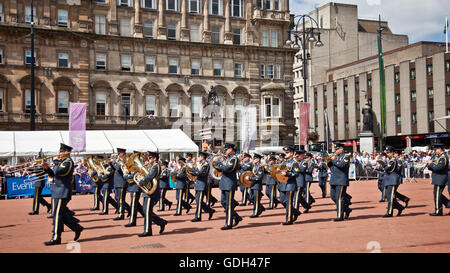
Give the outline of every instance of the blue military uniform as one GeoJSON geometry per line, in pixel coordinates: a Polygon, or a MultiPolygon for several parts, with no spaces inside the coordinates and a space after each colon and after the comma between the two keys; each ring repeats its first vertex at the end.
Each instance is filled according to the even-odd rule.
{"type": "Polygon", "coordinates": [[[307,165],[305,172],[305,181],[306,185],[304,189],[304,193],[306,202],[311,206],[311,204],[315,202],[315,200],[312,196],[310,192],[311,183],[313,182],[313,172],[315,167],[315,163],[313,159],[312,158],[312,154],[308,153],[307,152],[307,156],[310,159],[306,159],[306,167],[307,165]]]}
{"type": "Polygon", "coordinates": [[[133,172],[133,173],[124,174],[124,178],[128,185],[126,188],[127,190],[130,194],[130,216],[129,223],[124,226],[127,227],[136,226],[137,213],[139,212],[142,216],[145,216],[145,214],[142,206],[139,201],[142,191],[138,184],[134,182],[134,177],[137,172],[133,172]]]}
{"type": "Polygon", "coordinates": [[[90,210],[92,211],[99,210],[100,202],[100,200],[102,200],[101,190],[103,186],[103,184],[101,180],[99,179],[97,171],[94,168],[89,174],[90,177],[92,181],[93,191],[94,189],[93,196],[94,205],[90,210]]]}
{"type": "MultiPolygon", "coordinates": [[[[238,224],[242,219],[235,210],[235,206],[237,203],[234,199],[234,195],[237,188],[237,173],[239,164],[239,160],[236,155],[232,154],[222,162],[218,161],[216,165],[217,169],[223,173],[220,179],[219,186],[221,193],[221,203],[224,208],[226,213],[225,226],[221,228],[222,230],[229,229],[238,224]],[[235,221],[233,224],[233,220],[235,221]]],[[[226,143],[224,145],[225,149],[232,148],[234,151],[234,144],[226,143]]]]}
{"type": "Polygon", "coordinates": [[[377,182],[379,191],[380,189],[381,195],[381,200],[380,198],[379,202],[385,202],[386,197],[385,196],[385,188],[383,183],[385,164],[384,160],[383,162],[379,162],[379,164],[375,169],[378,173],[378,178],[377,182]]]}
{"type": "MultiPolygon", "coordinates": [[[[149,195],[144,192],[142,193],[144,200],[143,206],[144,214],[144,233],[137,235],[140,237],[152,236],[152,230],[151,226],[152,222],[160,226],[160,235],[164,230],[165,226],[167,223],[167,221],[161,218],[154,213],[153,214],[153,209],[154,205],[159,201],[160,192],[159,183],[156,183],[157,187],[153,193],[149,195]]],[[[161,168],[158,163],[155,163],[149,167],[149,174],[138,183],[141,187],[154,179],[158,180],[161,170],[161,168]]],[[[159,153],[153,153],[153,152],[148,155],[151,157],[159,157],[159,153]]]]}
{"type": "MultiPolygon", "coordinates": [[[[176,185],[176,191],[177,207],[176,212],[173,216],[178,216],[182,214],[182,207],[186,208],[186,213],[188,213],[191,208],[191,205],[185,201],[183,197],[186,193],[186,186],[188,178],[187,177],[186,169],[186,165],[183,165],[180,169],[173,172],[177,180],[176,185]]],[[[185,158],[180,158],[179,161],[185,162],[185,158]]]]}
{"type": "MultiPolygon", "coordinates": [[[[250,198],[250,202],[254,202],[252,200],[252,195],[251,197],[248,190],[249,189],[240,185],[239,186],[240,190],[242,193],[242,197],[240,205],[243,206],[247,205],[247,201],[249,201],[249,196],[250,198]]],[[[240,163],[239,168],[239,172],[238,170],[239,175],[246,171],[252,170],[252,163],[250,159],[249,160],[244,162],[244,161],[240,163]]],[[[248,153],[244,154],[244,158],[251,158],[251,157],[248,153]]]]}
{"type": "MultiPolygon", "coordinates": [[[[288,180],[284,183],[278,181],[278,186],[280,193],[280,200],[285,208],[286,210],[286,220],[282,225],[291,225],[297,218],[301,214],[298,210],[294,208],[293,200],[294,194],[295,189],[296,191],[297,185],[297,178],[299,174],[299,167],[296,161],[292,158],[282,162],[282,165],[285,165],[287,169],[286,174],[288,180]]],[[[286,146],[282,148],[286,152],[294,152],[294,149],[290,146],[286,146]]]]}
{"type": "Polygon", "coordinates": [[[397,171],[399,181],[398,186],[395,192],[395,197],[402,201],[403,202],[405,202],[405,207],[407,207],[410,200],[408,197],[398,192],[398,189],[399,185],[403,183],[403,179],[405,176],[405,171],[406,165],[403,161],[398,155],[400,154],[397,150],[396,152],[397,156],[396,158],[397,162],[397,166],[396,173],[397,171]]]}
{"type": "Polygon", "coordinates": [[[102,215],[107,215],[109,211],[109,204],[111,204],[116,210],[118,209],[118,205],[116,201],[110,196],[112,190],[114,186],[114,170],[109,164],[105,164],[101,163],[105,169],[107,173],[101,173],[98,177],[103,183],[103,211],[99,214],[102,215]]]}
{"type": "Polygon", "coordinates": [[[167,168],[168,162],[164,160],[163,165],[167,166],[166,167],[163,171],[162,169],[159,179],[160,192],[159,207],[158,211],[164,211],[165,209],[165,205],[169,205],[169,211],[172,205],[172,204],[166,197],[167,190],[171,189],[170,188],[170,183],[169,179],[170,173],[168,169],[167,168]]]}
{"type": "MultiPolygon", "coordinates": [[[[193,168],[191,172],[194,176],[198,176],[196,181],[195,186],[196,195],[195,195],[197,207],[196,206],[196,211],[194,219],[192,221],[194,222],[201,221],[202,210],[209,214],[209,220],[211,219],[213,214],[215,211],[208,205],[203,201],[207,190],[209,170],[209,164],[206,160],[200,163],[200,168],[198,169],[193,168]]],[[[203,156],[206,158],[206,155],[203,156]]]]}
{"type": "MultiPolygon", "coordinates": [[[[432,182],[430,183],[434,185],[434,190],[433,194],[434,198],[435,212],[429,215],[434,216],[439,216],[443,215],[443,206],[450,207],[450,202],[442,193],[447,183],[448,179],[448,167],[449,163],[447,155],[443,151],[441,154],[435,157],[432,163],[428,165],[428,168],[432,170],[432,182]]],[[[434,146],[440,147],[443,146],[439,144],[434,146]]]]}
{"type": "MultiPolygon", "coordinates": [[[[71,199],[72,191],[72,184],[74,180],[73,174],[74,170],[72,158],[68,157],[62,160],[54,160],[53,162],[54,166],[45,170],[46,173],[54,179],[52,190],[52,198],[54,198],[55,205],[55,209],[53,212],[53,235],[51,240],[43,244],[48,245],[61,244],[61,237],[63,226],[64,225],[68,226],[71,230],[75,232],[74,242],[78,239],[83,228],[82,226],[78,224],[78,219],[74,218],[72,214],[68,211],[67,205],[71,199]]],[[[72,147],[62,144],[61,145],[60,151],[71,151],[72,147]]]]}
{"type": "MultiPolygon", "coordinates": [[[[386,163],[384,171],[385,173],[383,178],[383,182],[385,189],[386,196],[388,203],[387,212],[383,217],[392,217],[394,208],[398,210],[398,215],[400,215],[404,208],[397,200],[395,193],[396,189],[401,182],[401,179],[399,179],[398,166],[398,162],[393,156],[387,160],[387,165],[386,163]]],[[[386,149],[387,152],[393,151],[393,148],[388,146],[386,149]]]]}
{"type": "MultiPolygon", "coordinates": [[[[42,191],[45,186],[45,181],[43,177],[41,177],[34,181],[34,187],[35,191],[34,192],[33,203],[32,212],[29,213],[29,215],[35,215],[39,214],[39,205],[45,206],[47,208],[47,212],[51,212],[52,206],[44,199],[42,195],[42,191]]],[[[44,170],[42,168],[34,167],[36,168],[32,169],[32,173],[40,173],[44,170]]],[[[30,179],[33,179],[33,176],[31,176],[30,179]]]]}
{"type": "MultiPolygon", "coordinates": [[[[126,191],[127,193],[126,187],[127,189],[128,184],[124,178],[124,175],[121,167],[122,161],[120,158],[115,161],[111,162],[111,165],[114,169],[114,178],[115,198],[119,206],[118,209],[119,216],[113,220],[120,220],[124,219],[124,210],[127,210],[129,214],[130,212],[130,207],[126,201],[125,202],[126,191]]],[[[117,148],[117,152],[120,153],[125,153],[126,151],[125,149],[117,148]]]]}
{"type": "MultiPolygon", "coordinates": [[[[276,208],[279,203],[281,203],[277,198],[277,182],[268,174],[270,174],[270,170],[273,166],[275,164],[268,164],[265,168],[264,170],[267,175],[266,186],[266,195],[268,196],[269,200],[269,204],[268,209],[271,209],[276,208]]],[[[275,162],[275,159],[276,158],[272,157],[268,160],[275,162]]]]}
{"type": "MultiPolygon", "coordinates": [[[[336,221],[340,221],[344,220],[344,215],[346,219],[347,219],[351,211],[349,207],[349,202],[346,196],[347,187],[349,186],[349,180],[348,176],[350,160],[350,154],[342,152],[342,153],[338,155],[330,162],[328,164],[331,170],[331,175],[329,183],[331,188],[330,191],[330,195],[332,199],[336,204],[337,216],[334,220],[336,221]]],[[[336,144],[335,147],[338,148],[343,147],[343,144],[336,144]]]]}
{"type": "MultiPolygon", "coordinates": [[[[300,203],[304,209],[305,207],[305,212],[309,212],[308,211],[311,207],[306,200],[303,194],[304,190],[306,186],[306,175],[307,163],[305,159],[301,159],[300,161],[295,160],[297,167],[298,165],[298,170],[296,178],[296,189],[294,201],[294,205],[293,205],[296,210],[298,210],[300,205],[300,203]]],[[[303,150],[298,150],[294,153],[297,155],[301,155],[307,153],[303,150]]]]}
{"type": "MultiPolygon", "coordinates": [[[[249,179],[255,183],[249,188],[252,192],[254,206],[252,218],[257,217],[265,210],[264,206],[261,204],[261,200],[262,182],[264,174],[264,170],[260,163],[258,163],[253,166],[252,171],[255,176],[249,179]]],[[[255,154],[254,157],[261,159],[261,155],[255,154]]]]}
{"type": "Polygon", "coordinates": [[[327,188],[326,184],[328,179],[328,168],[326,162],[323,160],[321,160],[318,165],[318,184],[321,189],[322,193],[322,197],[325,198],[327,193],[327,188]]]}

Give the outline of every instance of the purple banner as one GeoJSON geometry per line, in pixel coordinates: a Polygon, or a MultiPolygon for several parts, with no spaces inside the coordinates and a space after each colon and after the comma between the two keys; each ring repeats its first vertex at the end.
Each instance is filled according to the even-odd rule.
{"type": "Polygon", "coordinates": [[[86,108],[87,104],[83,103],[70,103],[69,130],[69,145],[74,149],[71,151],[78,152],[84,152],[86,149],[86,136],[85,132],[86,128],[86,108]]]}

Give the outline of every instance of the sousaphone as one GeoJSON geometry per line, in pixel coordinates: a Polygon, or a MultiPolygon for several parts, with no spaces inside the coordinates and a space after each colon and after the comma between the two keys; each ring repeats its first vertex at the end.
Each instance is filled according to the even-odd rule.
{"type": "Polygon", "coordinates": [[[288,181],[289,177],[282,174],[283,171],[287,171],[287,166],[285,165],[278,164],[274,164],[270,170],[270,176],[276,181],[281,183],[285,183],[288,181]]]}

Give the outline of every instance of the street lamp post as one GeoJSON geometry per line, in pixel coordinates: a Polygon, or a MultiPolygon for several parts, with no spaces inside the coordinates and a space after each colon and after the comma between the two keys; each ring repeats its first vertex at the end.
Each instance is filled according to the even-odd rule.
{"type": "Polygon", "coordinates": [[[296,30],[292,33],[296,41],[291,41],[290,32],[289,33],[289,38],[286,42],[286,44],[291,45],[295,49],[299,49],[301,44],[302,50],[302,54],[300,58],[302,61],[302,66],[303,88],[303,102],[307,102],[307,62],[310,58],[310,54],[306,52],[307,42],[315,42],[315,46],[319,47],[324,46],[320,38],[320,31],[315,32],[315,29],[319,29],[318,23],[314,19],[308,15],[304,14],[305,15],[298,15],[293,18],[299,17],[297,24],[294,26],[296,30]],[[311,26],[309,30],[306,30],[305,23],[306,18],[310,19],[311,23],[311,26]],[[302,21],[302,31],[297,31],[300,20],[302,21]],[[317,27],[314,29],[314,22],[317,27]],[[317,35],[317,40],[315,36],[315,35],[317,35]]]}

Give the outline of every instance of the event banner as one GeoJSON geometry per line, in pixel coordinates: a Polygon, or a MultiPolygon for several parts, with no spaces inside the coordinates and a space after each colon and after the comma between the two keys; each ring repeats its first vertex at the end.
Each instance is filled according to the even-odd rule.
{"type": "Polygon", "coordinates": [[[80,174],[82,175],[77,174],[76,176],[75,174],[75,186],[76,192],[92,192],[94,191],[93,187],[93,183],[91,178],[89,175],[85,174],[80,174]]]}
{"type": "MultiPolygon", "coordinates": [[[[8,177],[6,178],[7,190],[7,197],[32,196],[34,195],[35,188],[34,186],[34,182],[27,177],[8,177]]],[[[47,182],[47,177],[45,177],[45,186],[42,192],[43,195],[50,195],[51,193],[49,188],[49,184],[47,182]]]]}
{"type": "Polygon", "coordinates": [[[69,127],[69,145],[73,148],[73,152],[82,152],[86,151],[86,109],[87,103],[70,103],[69,127]]]}
{"type": "Polygon", "coordinates": [[[257,137],[257,124],[256,115],[257,117],[256,107],[243,107],[241,114],[242,119],[241,122],[241,151],[248,151],[254,149],[255,145],[255,141],[257,137]]]}
{"type": "Polygon", "coordinates": [[[302,145],[307,145],[308,139],[309,114],[310,110],[310,103],[300,102],[299,106],[300,114],[300,127],[299,144],[302,145]]]}

